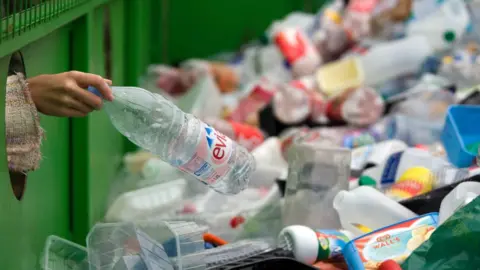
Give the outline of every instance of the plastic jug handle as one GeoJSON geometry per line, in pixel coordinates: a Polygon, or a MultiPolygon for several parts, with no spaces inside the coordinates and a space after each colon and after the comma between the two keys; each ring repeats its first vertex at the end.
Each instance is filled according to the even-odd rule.
{"type": "Polygon", "coordinates": [[[98,89],[93,86],[90,86],[86,89],[91,93],[92,93],[101,98],[103,98],[102,94],[100,93],[98,89]]]}

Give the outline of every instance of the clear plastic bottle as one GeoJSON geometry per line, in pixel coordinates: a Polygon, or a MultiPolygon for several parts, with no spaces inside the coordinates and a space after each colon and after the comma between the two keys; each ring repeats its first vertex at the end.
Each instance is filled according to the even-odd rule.
{"type": "MultiPolygon", "coordinates": [[[[105,102],[104,106],[114,126],[131,141],[141,147],[154,153],[173,166],[194,176],[220,193],[235,194],[246,188],[250,177],[256,167],[254,158],[249,154],[247,150],[192,115],[184,112],[160,95],[152,93],[140,88],[132,87],[111,87],[115,98],[113,102],[105,102]]],[[[99,91],[90,86],[89,91],[100,96],[99,91]]]]}
{"type": "Polygon", "coordinates": [[[286,124],[291,124],[298,123],[306,119],[311,112],[311,103],[310,99],[314,86],[315,80],[313,76],[309,76],[296,80],[290,82],[286,84],[283,84],[275,94],[273,100],[273,110],[277,119],[286,124]]]}

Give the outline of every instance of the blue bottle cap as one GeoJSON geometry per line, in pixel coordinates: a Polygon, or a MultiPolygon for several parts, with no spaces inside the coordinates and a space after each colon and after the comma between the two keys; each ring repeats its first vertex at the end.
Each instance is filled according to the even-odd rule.
{"type": "Polygon", "coordinates": [[[90,86],[86,89],[90,92],[98,96],[98,97],[103,98],[102,94],[99,91],[99,90],[92,86],[90,86]]]}

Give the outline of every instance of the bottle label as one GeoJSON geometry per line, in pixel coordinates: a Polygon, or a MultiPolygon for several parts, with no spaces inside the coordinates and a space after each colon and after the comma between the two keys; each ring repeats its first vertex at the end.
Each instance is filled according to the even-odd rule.
{"type": "Polygon", "coordinates": [[[327,103],[326,99],[321,93],[314,91],[313,90],[310,97],[311,105],[311,114],[310,116],[313,121],[317,123],[327,123],[330,121],[327,117],[327,103]]]}
{"type": "Polygon", "coordinates": [[[342,250],[345,246],[350,240],[349,238],[342,233],[338,231],[332,230],[317,230],[316,233],[318,239],[319,247],[318,251],[317,260],[323,260],[331,258],[334,258],[342,256],[342,250]]]}
{"type": "Polygon", "coordinates": [[[378,1],[376,0],[355,0],[351,2],[350,3],[348,7],[348,11],[350,11],[362,13],[372,13],[377,5],[378,5],[378,1]]]}
{"type": "Polygon", "coordinates": [[[396,200],[401,200],[406,199],[422,194],[425,189],[425,184],[415,179],[410,179],[394,184],[391,189],[387,191],[387,196],[396,200]]]}
{"type": "Polygon", "coordinates": [[[256,84],[253,88],[247,97],[243,98],[240,102],[237,107],[232,113],[229,117],[229,119],[238,122],[246,122],[248,118],[252,113],[256,113],[267,104],[268,104],[273,97],[277,90],[276,86],[265,80],[263,80],[256,84]]]}
{"type": "Polygon", "coordinates": [[[230,138],[202,122],[201,127],[201,138],[194,155],[188,162],[180,166],[179,169],[192,174],[202,181],[208,184],[214,184],[216,181],[229,173],[231,166],[229,163],[230,158],[234,150],[234,145],[230,138]]]}
{"type": "Polygon", "coordinates": [[[377,141],[377,137],[375,133],[372,131],[354,131],[344,136],[343,141],[343,146],[349,148],[355,148],[359,147],[373,144],[377,141]]]}
{"type": "Polygon", "coordinates": [[[299,31],[295,29],[288,29],[278,33],[275,38],[275,42],[279,49],[282,53],[289,64],[293,64],[298,60],[305,56],[307,50],[308,42],[305,36],[299,31]]]}
{"type": "Polygon", "coordinates": [[[401,160],[402,154],[403,156],[403,151],[401,152],[395,153],[391,155],[388,159],[385,164],[385,167],[382,173],[381,180],[381,184],[391,184],[395,182],[396,178],[396,176],[399,164],[401,160]]]}
{"type": "Polygon", "coordinates": [[[361,87],[353,91],[349,95],[344,101],[340,108],[341,112],[341,118],[349,123],[361,126],[365,126],[373,123],[379,119],[383,114],[384,108],[384,104],[382,99],[379,95],[374,89],[367,87],[361,87]]]}
{"type": "Polygon", "coordinates": [[[368,145],[363,147],[359,148],[353,150],[351,154],[352,155],[351,164],[351,169],[356,170],[361,170],[366,165],[369,158],[373,151],[373,145],[368,145]]]}
{"type": "Polygon", "coordinates": [[[328,103],[326,111],[327,116],[330,120],[335,121],[342,121],[346,120],[343,117],[342,111],[343,105],[346,101],[349,96],[356,90],[355,88],[351,88],[347,90],[346,90],[340,94],[341,95],[335,97],[331,100],[328,103]]]}
{"type": "Polygon", "coordinates": [[[386,227],[360,237],[350,242],[344,252],[344,256],[349,258],[349,264],[355,266],[355,269],[377,269],[382,262],[388,259],[392,259],[398,263],[402,263],[407,257],[425,241],[428,240],[437,226],[438,213],[425,215],[386,227]]]}
{"type": "Polygon", "coordinates": [[[233,121],[229,121],[235,134],[235,139],[239,144],[243,146],[249,150],[252,150],[261,144],[264,140],[264,136],[261,131],[257,128],[252,126],[238,123],[233,121]]]}

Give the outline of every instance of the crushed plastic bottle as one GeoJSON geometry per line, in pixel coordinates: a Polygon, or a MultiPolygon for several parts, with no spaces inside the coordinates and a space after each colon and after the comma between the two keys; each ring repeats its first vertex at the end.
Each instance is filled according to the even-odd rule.
{"type": "Polygon", "coordinates": [[[286,28],[276,32],[274,40],[276,44],[284,56],[287,62],[291,65],[294,76],[299,77],[309,75],[322,63],[322,60],[311,40],[306,35],[306,34],[299,30],[294,28],[286,28]]]}
{"type": "Polygon", "coordinates": [[[282,85],[275,94],[273,101],[273,110],[277,119],[286,124],[298,123],[306,119],[311,112],[311,98],[315,82],[314,77],[310,76],[309,77],[305,77],[298,80],[291,81],[290,83],[282,85]]]}
{"type": "MultiPolygon", "coordinates": [[[[151,93],[141,88],[127,87],[111,87],[115,98],[113,102],[106,102],[104,106],[114,126],[125,136],[135,144],[154,153],[175,167],[190,174],[219,192],[224,193],[237,193],[246,188],[251,174],[255,169],[255,161],[245,148],[241,147],[230,139],[191,115],[184,112],[160,95],[151,93]]],[[[99,95],[98,90],[90,87],[90,91],[99,95]]]]}

